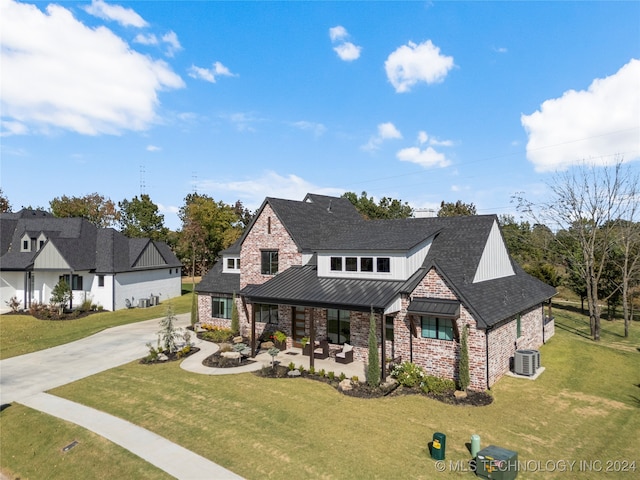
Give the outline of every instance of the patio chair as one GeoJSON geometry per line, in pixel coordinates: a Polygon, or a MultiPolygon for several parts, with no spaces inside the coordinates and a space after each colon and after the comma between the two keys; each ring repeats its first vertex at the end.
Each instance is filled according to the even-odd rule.
{"type": "Polygon", "coordinates": [[[346,364],[353,362],[353,346],[345,343],[341,351],[336,353],[335,359],[337,363],[346,364]]]}
{"type": "Polygon", "coordinates": [[[316,342],[316,345],[314,351],[314,358],[321,359],[325,359],[329,357],[329,344],[328,340],[323,340],[319,342],[316,342]]]}

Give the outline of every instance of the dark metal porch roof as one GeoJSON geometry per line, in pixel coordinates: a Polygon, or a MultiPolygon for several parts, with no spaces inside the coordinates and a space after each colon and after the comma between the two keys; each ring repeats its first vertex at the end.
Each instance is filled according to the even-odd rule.
{"type": "Polygon", "coordinates": [[[293,266],[262,285],[249,285],[240,292],[252,303],[264,303],[294,305],[321,308],[342,308],[357,311],[368,311],[372,308],[378,312],[384,309],[394,301],[402,290],[405,282],[401,281],[353,279],[317,277],[317,265],[293,266]]]}
{"type": "Polygon", "coordinates": [[[407,309],[408,313],[420,315],[457,319],[460,315],[460,302],[456,300],[452,300],[433,298],[413,298],[407,309]]]}

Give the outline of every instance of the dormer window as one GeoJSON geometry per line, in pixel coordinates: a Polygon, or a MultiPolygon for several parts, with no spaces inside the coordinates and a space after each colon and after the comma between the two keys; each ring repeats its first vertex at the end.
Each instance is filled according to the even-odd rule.
{"type": "Polygon", "coordinates": [[[22,245],[22,251],[29,251],[29,240],[23,240],[22,245]]]}

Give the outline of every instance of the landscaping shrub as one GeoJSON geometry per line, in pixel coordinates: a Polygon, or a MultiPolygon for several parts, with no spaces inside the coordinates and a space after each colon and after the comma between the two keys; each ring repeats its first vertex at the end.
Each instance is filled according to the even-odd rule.
{"type": "Polygon", "coordinates": [[[436,395],[441,395],[455,391],[455,382],[452,380],[427,375],[423,380],[420,386],[424,393],[430,393],[436,395]]]}
{"type": "Polygon", "coordinates": [[[426,376],[426,374],[423,368],[411,362],[405,361],[395,367],[390,375],[396,379],[401,386],[412,388],[420,385],[426,376]]]}
{"type": "Polygon", "coordinates": [[[9,300],[5,302],[6,304],[10,309],[13,313],[17,313],[20,309],[20,304],[21,304],[20,300],[18,300],[16,296],[12,296],[9,300]]]}
{"type": "Polygon", "coordinates": [[[218,327],[208,327],[206,332],[201,333],[201,338],[205,340],[211,341],[215,343],[220,343],[230,341],[233,336],[231,329],[218,327]]]}

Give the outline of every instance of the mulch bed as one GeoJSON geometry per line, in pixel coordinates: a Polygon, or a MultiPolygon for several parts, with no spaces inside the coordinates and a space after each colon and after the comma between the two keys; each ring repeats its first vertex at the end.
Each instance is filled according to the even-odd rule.
{"type": "Polygon", "coordinates": [[[241,357],[240,360],[236,359],[231,359],[220,356],[220,352],[216,352],[216,353],[208,357],[203,360],[203,365],[207,367],[220,368],[231,368],[255,363],[255,361],[247,357],[241,357]]]}
{"type": "Polygon", "coordinates": [[[253,373],[259,376],[270,378],[305,378],[329,384],[345,395],[360,398],[379,398],[387,396],[418,395],[422,395],[452,405],[483,406],[491,404],[493,400],[492,396],[484,392],[468,392],[467,398],[456,398],[453,392],[442,395],[424,394],[420,389],[403,387],[394,382],[376,387],[371,387],[364,383],[359,382],[350,390],[342,390],[338,388],[340,382],[337,376],[333,381],[326,377],[322,377],[305,371],[298,377],[292,377],[288,376],[289,368],[282,365],[277,365],[273,368],[267,367],[253,373]]]}
{"type": "Polygon", "coordinates": [[[140,361],[141,364],[158,364],[176,361],[178,360],[182,360],[198,352],[201,349],[197,347],[191,347],[190,351],[186,354],[179,354],[179,352],[170,353],[166,351],[162,353],[167,356],[167,360],[152,360],[147,357],[142,358],[140,361]]]}
{"type": "Polygon", "coordinates": [[[65,311],[61,316],[57,311],[45,309],[40,309],[33,312],[28,310],[15,312],[8,312],[1,314],[6,316],[15,315],[29,315],[39,320],[48,321],[57,321],[74,320],[84,318],[99,312],[91,310],[89,311],[81,311],[77,310],[69,311],[65,311]]]}

